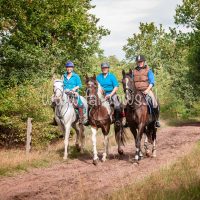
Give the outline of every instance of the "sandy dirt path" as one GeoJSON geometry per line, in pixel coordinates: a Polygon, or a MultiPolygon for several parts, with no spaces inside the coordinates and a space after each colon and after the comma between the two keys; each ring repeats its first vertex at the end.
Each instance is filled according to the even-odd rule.
{"type": "Polygon", "coordinates": [[[157,170],[170,164],[180,157],[188,153],[192,149],[194,145],[200,138],[200,123],[194,123],[176,127],[171,127],[163,128],[158,131],[157,150],[157,158],[145,158],[141,160],[139,166],[132,164],[131,160],[135,151],[133,140],[124,147],[125,154],[122,158],[118,156],[116,147],[112,147],[111,152],[110,159],[104,163],[99,162],[98,166],[94,166],[90,155],[81,155],[78,159],[70,160],[69,162],[55,165],[53,167],[38,169],[32,169],[28,172],[11,177],[1,178],[0,181],[0,200],[15,199],[15,200],[26,199],[42,200],[45,199],[63,199],[68,200],[79,199],[97,199],[117,190],[129,184],[139,180],[157,170]]]}

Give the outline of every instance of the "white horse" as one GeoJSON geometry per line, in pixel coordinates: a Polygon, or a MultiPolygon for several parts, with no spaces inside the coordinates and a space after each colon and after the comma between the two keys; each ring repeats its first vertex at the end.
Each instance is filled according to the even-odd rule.
{"type": "MultiPolygon", "coordinates": [[[[68,157],[68,145],[69,141],[70,129],[72,127],[75,129],[76,133],[76,143],[75,141],[76,148],[82,152],[84,147],[85,142],[84,127],[83,125],[79,123],[78,116],[69,97],[65,92],[64,89],[63,80],[56,80],[54,81],[53,90],[54,93],[52,101],[55,103],[55,119],[57,123],[58,124],[65,135],[64,142],[65,149],[64,150],[64,155],[63,159],[66,160],[68,157]],[[81,142],[81,146],[79,146],[79,138],[81,142]]],[[[83,103],[86,110],[86,115],[87,113],[87,100],[82,97],[80,97],[83,103]]]]}

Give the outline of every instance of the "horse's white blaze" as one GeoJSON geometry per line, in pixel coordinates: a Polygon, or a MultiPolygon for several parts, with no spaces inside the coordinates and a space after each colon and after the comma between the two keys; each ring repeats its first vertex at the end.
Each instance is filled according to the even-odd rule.
{"type": "Polygon", "coordinates": [[[93,150],[93,160],[97,160],[98,158],[97,152],[96,141],[96,137],[97,129],[92,127],[91,128],[92,132],[92,136],[93,150]]]}
{"type": "Polygon", "coordinates": [[[125,78],[126,88],[127,90],[128,86],[129,80],[128,78],[125,78]]]}

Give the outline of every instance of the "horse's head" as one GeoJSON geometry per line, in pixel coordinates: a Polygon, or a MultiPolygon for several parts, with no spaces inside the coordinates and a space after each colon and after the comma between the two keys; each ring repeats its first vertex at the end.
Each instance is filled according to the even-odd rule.
{"type": "Polygon", "coordinates": [[[132,96],[134,95],[134,90],[135,90],[134,86],[133,77],[133,73],[131,69],[130,68],[129,73],[126,73],[125,70],[122,70],[122,77],[123,75],[122,81],[123,89],[125,94],[125,98],[129,101],[132,100],[132,96]]]}
{"type": "Polygon", "coordinates": [[[98,93],[99,85],[96,79],[96,78],[95,74],[93,77],[90,77],[86,76],[86,90],[87,100],[89,105],[97,105],[98,103],[98,93]]]}
{"type": "Polygon", "coordinates": [[[63,81],[61,80],[54,80],[53,89],[54,95],[53,97],[56,104],[61,104],[59,103],[63,100],[64,94],[64,88],[63,81]]]}

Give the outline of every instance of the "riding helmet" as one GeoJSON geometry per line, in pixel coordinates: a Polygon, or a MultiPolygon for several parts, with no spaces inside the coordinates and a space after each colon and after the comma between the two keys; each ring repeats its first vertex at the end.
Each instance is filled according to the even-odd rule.
{"type": "Polygon", "coordinates": [[[138,62],[140,62],[145,61],[145,57],[143,55],[140,55],[136,56],[136,57],[135,61],[138,62]]]}
{"type": "Polygon", "coordinates": [[[74,67],[74,63],[70,61],[68,61],[65,66],[68,67],[74,67]]]}
{"type": "Polygon", "coordinates": [[[101,66],[101,68],[110,68],[110,65],[109,64],[105,62],[106,63],[102,63],[101,66]]]}

